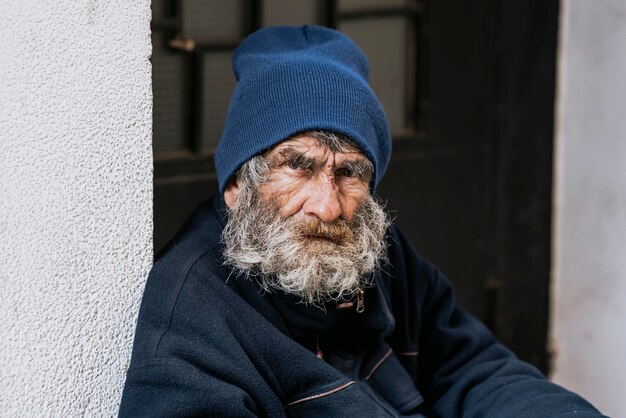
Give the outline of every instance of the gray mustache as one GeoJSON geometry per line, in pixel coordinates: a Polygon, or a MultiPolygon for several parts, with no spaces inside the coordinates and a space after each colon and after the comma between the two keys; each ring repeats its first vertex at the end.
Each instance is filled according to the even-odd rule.
{"type": "Polygon", "coordinates": [[[327,223],[317,220],[308,220],[310,221],[298,222],[294,227],[295,231],[298,237],[316,237],[330,240],[340,245],[346,244],[352,241],[353,237],[353,233],[348,222],[340,220],[331,223],[327,223]]]}

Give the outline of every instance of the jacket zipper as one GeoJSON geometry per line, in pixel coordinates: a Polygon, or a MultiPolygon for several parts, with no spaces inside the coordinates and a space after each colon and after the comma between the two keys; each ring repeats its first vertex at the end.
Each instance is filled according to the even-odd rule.
{"type": "Polygon", "coordinates": [[[363,313],[365,309],[364,302],[364,291],[362,287],[357,288],[357,292],[356,296],[357,300],[356,312],[359,313],[363,313]]]}
{"type": "MultiPolygon", "coordinates": [[[[356,292],[356,313],[363,313],[365,309],[364,300],[364,289],[361,287],[359,287],[356,292]]],[[[321,349],[319,339],[319,332],[316,336],[316,355],[319,359],[324,360],[324,355],[321,349]]]]}

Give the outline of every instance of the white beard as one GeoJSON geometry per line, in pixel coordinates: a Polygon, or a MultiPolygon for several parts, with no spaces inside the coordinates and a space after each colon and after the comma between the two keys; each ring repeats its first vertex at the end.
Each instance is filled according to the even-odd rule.
{"type": "Polygon", "coordinates": [[[281,217],[277,208],[262,200],[251,187],[244,186],[239,191],[235,205],[229,212],[229,219],[223,234],[226,263],[234,267],[236,271],[257,279],[262,288],[267,291],[278,290],[301,297],[304,302],[315,305],[320,305],[329,300],[340,300],[350,295],[365,283],[386,256],[385,235],[389,222],[382,206],[369,194],[366,201],[357,211],[351,221],[338,220],[332,223],[281,217]]]}

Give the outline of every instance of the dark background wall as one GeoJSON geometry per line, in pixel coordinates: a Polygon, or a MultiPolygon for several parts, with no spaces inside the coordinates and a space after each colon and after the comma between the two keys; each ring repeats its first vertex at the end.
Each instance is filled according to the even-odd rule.
{"type": "Polygon", "coordinates": [[[252,1],[153,0],[153,45],[155,188],[155,252],[170,239],[197,203],[217,191],[212,157],[235,81],[230,69],[230,57],[238,42],[251,31],[268,25],[315,23],[337,28],[352,37],[370,58],[372,85],[386,110],[395,140],[392,161],[379,191],[399,225],[406,231],[419,251],[441,268],[457,287],[459,303],[487,323],[499,337],[522,357],[546,371],[549,363],[547,344],[553,127],[558,0],[511,2],[503,0],[385,0],[252,1]]]}

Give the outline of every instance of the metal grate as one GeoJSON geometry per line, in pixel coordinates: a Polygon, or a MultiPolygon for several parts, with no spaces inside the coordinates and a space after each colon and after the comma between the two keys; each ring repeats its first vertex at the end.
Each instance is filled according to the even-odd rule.
{"type": "Polygon", "coordinates": [[[230,0],[226,1],[210,0],[182,0],[182,31],[185,36],[193,39],[199,44],[209,44],[219,42],[236,42],[240,40],[244,32],[243,16],[244,8],[242,0],[230,0]]]}
{"type": "Polygon", "coordinates": [[[412,3],[416,2],[412,0],[338,0],[338,9],[340,12],[369,10],[373,9],[378,10],[392,8],[404,7],[412,3]]]}
{"type": "Polygon", "coordinates": [[[155,153],[184,150],[186,146],[186,135],[183,117],[187,100],[185,92],[185,56],[179,53],[174,53],[155,46],[151,60],[153,71],[153,145],[155,153]]]}
{"type": "Polygon", "coordinates": [[[240,40],[258,27],[282,24],[295,25],[316,23],[337,27],[355,40],[370,58],[370,81],[386,111],[394,136],[414,136],[419,111],[414,104],[423,104],[417,96],[417,36],[422,3],[415,0],[308,0],[304,2],[289,0],[153,0],[153,38],[155,46],[153,59],[154,103],[154,147],[158,171],[158,161],[177,159],[181,150],[186,151],[186,165],[190,156],[201,159],[210,156],[220,138],[229,102],[235,83],[230,66],[232,52],[240,40]]]}
{"type": "Polygon", "coordinates": [[[262,11],[261,13],[263,26],[288,25],[321,24],[322,2],[318,0],[309,0],[305,2],[298,2],[291,0],[266,0],[262,2],[262,11]]]}
{"type": "Polygon", "coordinates": [[[226,52],[205,53],[202,60],[202,106],[201,129],[201,138],[202,148],[206,150],[213,150],[217,144],[222,133],[224,122],[226,116],[228,104],[236,83],[234,76],[231,69],[231,51],[226,52]]]}

